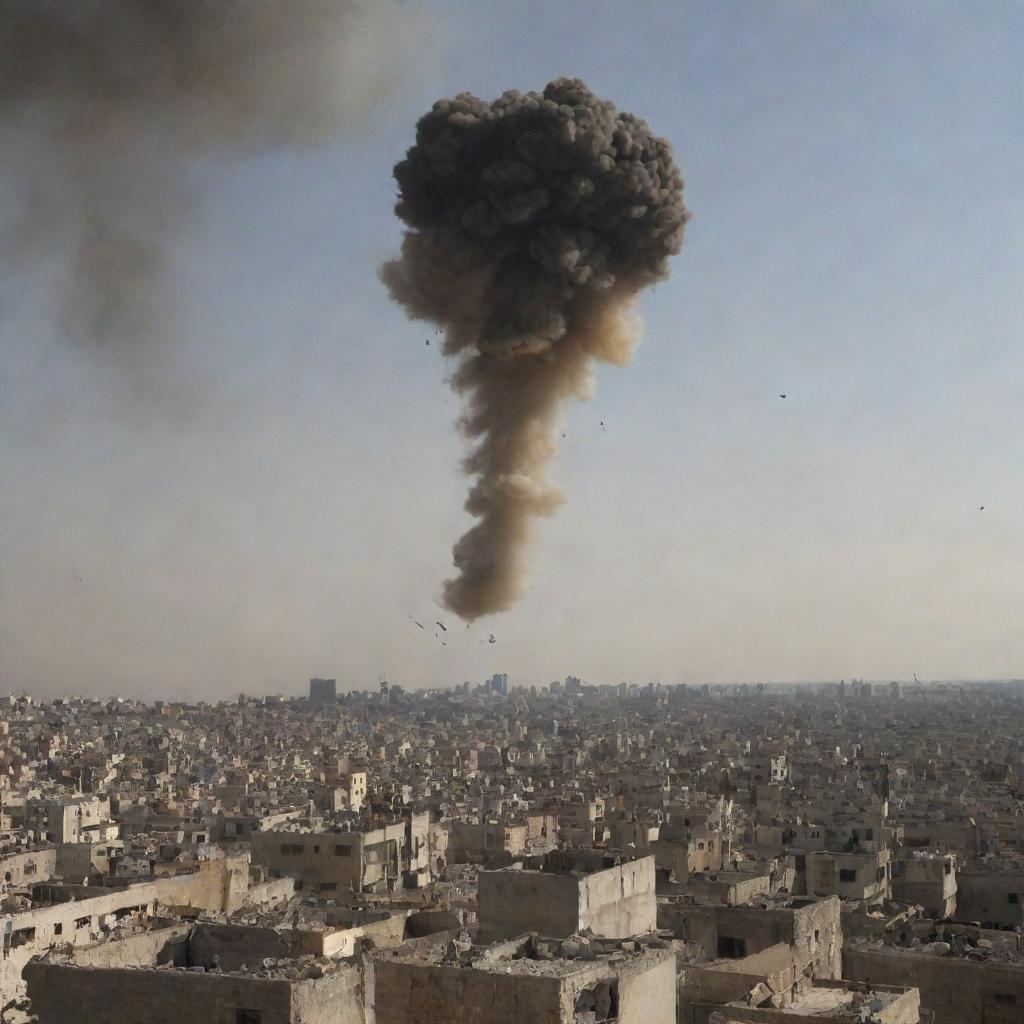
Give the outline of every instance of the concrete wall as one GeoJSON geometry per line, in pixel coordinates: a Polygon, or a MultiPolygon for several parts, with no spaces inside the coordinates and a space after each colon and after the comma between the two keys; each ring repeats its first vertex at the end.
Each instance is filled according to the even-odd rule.
{"type": "Polygon", "coordinates": [[[842,977],[842,960],[843,938],[841,919],[841,901],[835,897],[794,908],[794,923],[792,943],[799,963],[813,962],[814,966],[814,977],[822,979],[838,979],[842,977]]]}
{"type": "Polygon", "coordinates": [[[1024,926],[1024,872],[980,872],[964,871],[957,876],[958,887],[956,916],[958,920],[1013,926],[1024,926]],[[1017,895],[1016,901],[1011,901],[1010,893],[1017,895]]]}
{"type": "Polygon", "coordinates": [[[374,1010],[377,1024],[561,1024],[572,1019],[572,1004],[563,990],[563,978],[526,975],[506,975],[453,967],[400,962],[379,958],[374,965],[374,1010]]]}
{"type": "Polygon", "coordinates": [[[192,932],[188,945],[188,966],[213,967],[214,955],[218,956],[221,969],[228,972],[238,971],[243,963],[252,971],[260,970],[262,959],[288,957],[292,954],[290,936],[279,934],[275,929],[210,923],[198,923],[192,932]]]}
{"type": "Polygon", "coordinates": [[[188,949],[191,926],[187,924],[178,924],[163,928],[159,928],[77,949],[74,955],[75,962],[78,966],[113,967],[141,967],[168,963],[178,966],[188,966],[188,949]]]}
{"type": "Polygon", "coordinates": [[[478,875],[478,904],[479,940],[483,943],[518,936],[530,930],[548,937],[564,938],[580,930],[580,880],[574,876],[536,871],[480,871],[478,875]]]}
{"type": "Polygon", "coordinates": [[[623,938],[650,933],[657,927],[657,909],[655,893],[655,861],[653,857],[644,857],[584,877],[581,882],[580,924],[582,928],[590,928],[596,935],[609,938],[623,938]]]}
{"type": "Polygon", "coordinates": [[[653,953],[644,963],[618,965],[619,1024],[675,1024],[677,1010],[675,957],[667,950],[664,955],[656,958],[653,953]]]}
{"type": "Polygon", "coordinates": [[[93,848],[92,844],[70,843],[56,847],[56,862],[54,874],[61,876],[67,882],[79,882],[89,877],[94,867],[97,850],[93,848]]]}
{"type": "Polygon", "coordinates": [[[50,878],[56,873],[57,851],[53,846],[39,850],[6,854],[0,857],[0,878],[7,886],[27,886],[50,878]]]}
{"type": "Polygon", "coordinates": [[[430,868],[429,816],[413,816],[411,825],[414,840],[420,839],[418,856],[408,850],[405,821],[366,832],[321,833],[279,832],[255,832],[252,836],[252,860],[279,876],[291,876],[301,880],[304,888],[326,892],[359,892],[365,889],[382,890],[401,881],[404,865],[425,871],[430,868]]]}
{"type": "Polygon", "coordinates": [[[360,965],[352,963],[344,966],[320,979],[306,980],[292,986],[292,1020],[298,1024],[361,1024],[365,1022],[363,978],[360,965]]]}
{"type": "Polygon", "coordinates": [[[806,854],[806,885],[808,894],[819,896],[836,895],[843,899],[856,899],[879,900],[891,896],[891,883],[890,852],[886,850],[871,854],[863,854],[832,852],[814,852],[806,854]],[[842,881],[842,871],[852,871],[856,875],[852,881],[842,881]]]}
{"type": "Polygon", "coordinates": [[[80,946],[93,944],[103,935],[102,926],[118,915],[131,911],[152,917],[159,907],[174,908],[189,907],[216,913],[241,905],[245,898],[246,865],[238,861],[218,860],[202,863],[200,870],[194,873],[140,883],[117,889],[85,889],[97,895],[10,915],[13,933],[31,939],[8,950],[0,963],[0,1005],[25,994],[21,971],[31,958],[54,946],[67,945],[80,946]]]}
{"type": "Polygon", "coordinates": [[[658,926],[672,930],[673,935],[699,947],[706,959],[713,960],[719,957],[718,946],[719,938],[740,939],[745,945],[744,955],[750,956],[783,941],[793,948],[794,959],[801,964],[813,963],[815,977],[833,980],[842,976],[842,932],[839,899],[831,898],[775,910],[752,907],[705,907],[663,903],[658,909],[658,926]]]}
{"type": "MultiPolygon", "coordinates": [[[[808,1024],[812,1019],[815,1024],[850,1024],[852,1019],[847,1007],[833,1014],[826,1011],[819,1011],[811,1018],[804,1010],[766,1009],[730,1005],[722,1011],[732,1021],[762,1024],[808,1024]]],[[[920,1024],[920,1007],[917,989],[911,989],[898,995],[894,1001],[875,1013],[873,1020],[879,1024],[920,1024]]]]}
{"type": "Polygon", "coordinates": [[[511,938],[531,930],[547,937],[563,938],[585,928],[591,928],[596,935],[609,938],[624,938],[653,931],[656,927],[655,864],[652,856],[580,876],[536,871],[481,871],[478,876],[478,909],[481,942],[490,942],[500,938],[511,938]]]}
{"type": "Polygon", "coordinates": [[[38,962],[29,965],[25,971],[32,1008],[41,1024],[179,1024],[183,1021],[201,1021],[205,1024],[236,1024],[238,1008],[254,1009],[262,1012],[261,1024],[291,1024],[291,985],[284,980],[213,974],[201,974],[181,970],[84,968],[38,962]]]}
{"type": "Polygon", "coordinates": [[[1019,1024],[1024,1018],[1024,970],[1019,966],[988,961],[979,962],[927,953],[868,947],[848,947],[844,952],[844,977],[860,981],[869,979],[874,983],[916,987],[920,992],[921,1008],[935,1012],[934,1024],[1019,1024]]]}

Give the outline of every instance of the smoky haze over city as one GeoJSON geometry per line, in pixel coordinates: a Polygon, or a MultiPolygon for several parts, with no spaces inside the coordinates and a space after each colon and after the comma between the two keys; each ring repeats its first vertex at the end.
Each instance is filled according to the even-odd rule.
{"type": "Polygon", "coordinates": [[[1024,349],[1021,345],[1024,6],[1017,2],[585,0],[0,0],[0,1024],[1022,1024],[1024,1014],[1024,349]]]}
{"type": "MultiPolygon", "coordinates": [[[[1012,678],[1023,674],[1022,351],[1017,336],[1021,274],[1019,5],[995,2],[983,20],[963,5],[775,4],[732,9],[709,3],[515,5],[324,2],[231,4],[2,2],[3,174],[0,180],[0,323],[4,474],[0,686],[47,696],[79,691],[156,698],[298,691],[296,680],[328,671],[364,687],[382,673],[417,688],[488,676],[499,666],[525,681],[577,671],[596,681],[721,682],[1012,678]],[[381,267],[396,265],[405,232],[437,229],[402,198],[413,180],[399,172],[433,103],[467,94],[484,107],[570,79],[665,143],[685,183],[686,242],[636,294],[622,340],[558,382],[566,396],[544,406],[542,431],[526,435],[530,470],[492,431],[508,401],[487,405],[472,374],[519,330],[552,340],[563,327],[492,294],[490,354],[466,361],[478,338],[442,333],[453,314],[410,305],[381,267]]],[[[613,296],[587,267],[613,250],[572,192],[629,178],[584,173],[581,141],[561,183],[522,179],[504,142],[491,182],[449,179],[456,204],[485,194],[506,204],[504,235],[465,219],[514,281],[515,247],[544,236],[561,286],[590,274],[565,309],[576,317],[580,298],[613,296]],[[558,210],[592,233],[590,242],[554,232],[558,210]]],[[[475,256],[471,272],[451,271],[462,286],[491,266],[475,256]]]]}

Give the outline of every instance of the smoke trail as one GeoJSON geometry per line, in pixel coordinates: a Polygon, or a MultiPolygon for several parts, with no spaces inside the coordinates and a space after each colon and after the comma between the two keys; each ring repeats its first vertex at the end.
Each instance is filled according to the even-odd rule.
{"type": "Polygon", "coordinates": [[[555,428],[567,398],[589,394],[593,361],[627,364],[640,334],[631,304],[638,291],[668,275],[668,257],[680,250],[687,213],[682,200],[683,181],[667,142],[651,133],[645,122],[595,97],[580,80],[558,79],[539,93],[508,92],[491,104],[466,93],[437,103],[418,123],[415,144],[394,170],[400,191],[395,213],[408,225],[399,259],[383,265],[380,277],[411,317],[433,321],[445,330],[444,352],[459,359],[452,386],[467,398],[461,429],[476,442],[464,465],[474,479],[465,508],[479,521],[456,543],[453,554],[458,575],[444,584],[444,605],[466,620],[507,609],[522,593],[525,583],[524,547],[531,517],[551,515],[564,498],[548,478],[548,465],[556,449],[555,428]]]}
{"type": "Polygon", "coordinates": [[[15,222],[0,234],[3,257],[17,268],[57,253],[66,272],[56,314],[67,337],[106,352],[122,371],[152,358],[152,344],[174,333],[174,296],[167,294],[164,274],[167,251],[193,206],[187,178],[198,158],[242,159],[273,147],[315,145],[331,140],[373,109],[402,73],[404,48],[413,46],[417,20],[391,0],[0,0],[0,131],[5,141],[5,175],[14,180],[15,222]]]}

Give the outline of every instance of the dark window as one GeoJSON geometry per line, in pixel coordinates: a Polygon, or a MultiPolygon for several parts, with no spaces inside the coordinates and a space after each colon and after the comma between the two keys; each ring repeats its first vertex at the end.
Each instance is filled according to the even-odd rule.
{"type": "Polygon", "coordinates": [[[951,866],[948,862],[944,864],[944,871],[947,875],[951,873],[951,866]]]}
{"type": "Polygon", "coordinates": [[[998,1004],[1007,1005],[1016,1005],[1017,1000],[1015,995],[1009,994],[995,993],[997,994],[993,994],[993,1001],[998,1004]]]}
{"type": "Polygon", "coordinates": [[[14,931],[11,940],[11,947],[15,948],[31,942],[35,940],[36,931],[33,927],[14,931]]]}
{"type": "Polygon", "coordinates": [[[261,1024],[262,1014],[260,1010],[252,1009],[242,1009],[240,1008],[236,1010],[236,1024],[261,1024]]]}
{"type": "Polygon", "coordinates": [[[335,856],[346,857],[351,857],[351,846],[336,845],[334,850],[335,856]]]}
{"type": "Polygon", "coordinates": [[[320,852],[320,846],[318,845],[314,845],[314,849],[313,850],[314,854],[319,854],[320,852]]]}
{"type": "Polygon", "coordinates": [[[325,882],[320,885],[321,891],[326,892],[333,892],[337,890],[337,882],[331,882],[329,883],[325,882]]]}
{"type": "Polygon", "coordinates": [[[86,928],[90,926],[91,918],[88,916],[78,919],[76,919],[75,923],[76,929],[81,929],[86,928]]]}
{"type": "Polygon", "coordinates": [[[718,957],[738,958],[745,956],[745,940],[728,936],[720,935],[718,939],[718,957]]]}
{"type": "Polygon", "coordinates": [[[1008,903],[1015,904],[1019,903],[1019,893],[1008,893],[1008,903]]]}
{"type": "Polygon", "coordinates": [[[844,868],[839,870],[839,878],[840,882],[855,882],[857,878],[857,874],[856,869],[848,869],[844,868]]]}
{"type": "Polygon", "coordinates": [[[816,929],[815,929],[814,934],[814,938],[816,944],[820,941],[820,930],[816,929]]]}
{"type": "Polygon", "coordinates": [[[63,928],[62,923],[59,922],[54,924],[53,934],[56,936],[61,935],[63,928]]]}

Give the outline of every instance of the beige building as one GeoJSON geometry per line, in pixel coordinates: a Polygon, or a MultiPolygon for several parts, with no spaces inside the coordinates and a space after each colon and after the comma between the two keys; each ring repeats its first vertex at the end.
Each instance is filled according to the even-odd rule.
{"type": "Polygon", "coordinates": [[[557,943],[521,937],[483,949],[467,950],[464,959],[438,948],[410,950],[404,947],[380,954],[374,961],[374,1005],[377,1024],[607,1024],[676,1024],[676,977],[674,956],[669,949],[626,947],[593,941],[586,946],[586,959],[582,942],[557,943]]]}
{"type": "Polygon", "coordinates": [[[891,897],[891,853],[887,848],[873,852],[848,852],[816,851],[806,854],[806,893],[812,896],[836,895],[845,900],[864,900],[870,902],[880,902],[891,897]]]}
{"type": "Polygon", "coordinates": [[[373,892],[386,893],[405,887],[415,887],[429,882],[436,867],[432,854],[432,833],[428,814],[414,815],[402,820],[365,831],[314,832],[294,830],[255,832],[251,836],[253,862],[263,866],[274,877],[290,877],[296,879],[298,888],[318,893],[333,894],[373,892]]]}
{"type": "Polygon", "coordinates": [[[906,851],[907,855],[899,857],[893,864],[893,897],[900,902],[920,905],[928,917],[941,919],[954,916],[957,905],[956,855],[918,851],[906,851]]]}
{"type": "Polygon", "coordinates": [[[716,1024],[725,1016],[730,1022],[755,1021],[764,1024],[850,1024],[863,1019],[876,1024],[920,1024],[920,1007],[918,991],[900,986],[873,986],[869,994],[863,985],[840,980],[817,980],[810,978],[787,944],[782,943],[739,959],[687,966],[681,973],[678,1024],[716,1024]],[[862,1009],[871,1015],[862,1017],[862,1009]]]}
{"type": "Polygon", "coordinates": [[[847,977],[861,981],[869,978],[873,984],[908,985],[919,989],[922,1010],[932,1013],[934,1024],[1020,1024],[1024,1017],[1024,960],[1016,959],[1004,961],[877,945],[853,945],[844,950],[844,972],[847,977]]]}
{"type": "Polygon", "coordinates": [[[110,800],[105,797],[73,797],[54,800],[29,800],[25,806],[26,827],[32,830],[38,840],[57,844],[94,843],[116,840],[119,835],[119,827],[111,821],[110,800]]]}
{"type": "Polygon", "coordinates": [[[619,938],[652,933],[657,925],[654,857],[647,857],[615,863],[615,858],[606,858],[581,851],[577,859],[563,852],[551,855],[543,870],[514,870],[480,871],[478,875],[478,904],[479,940],[484,943],[532,932],[551,938],[564,938],[587,929],[597,936],[619,938]]]}
{"type": "Polygon", "coordinates": [[[839,979],[842,975],[843,937],[840,914],[840,901],[835,897],[821,899],[795,897],[785,900],[766,900],[762,905],[740,906],[702,906],[680,901],[663,901],[658,908],[658,926],[671,932],[705,960],[738,959],[761,952],[782,942],[792,948],[794,961],[803,969],[809,966],[812,977],[823,979],[839,979]]]}

